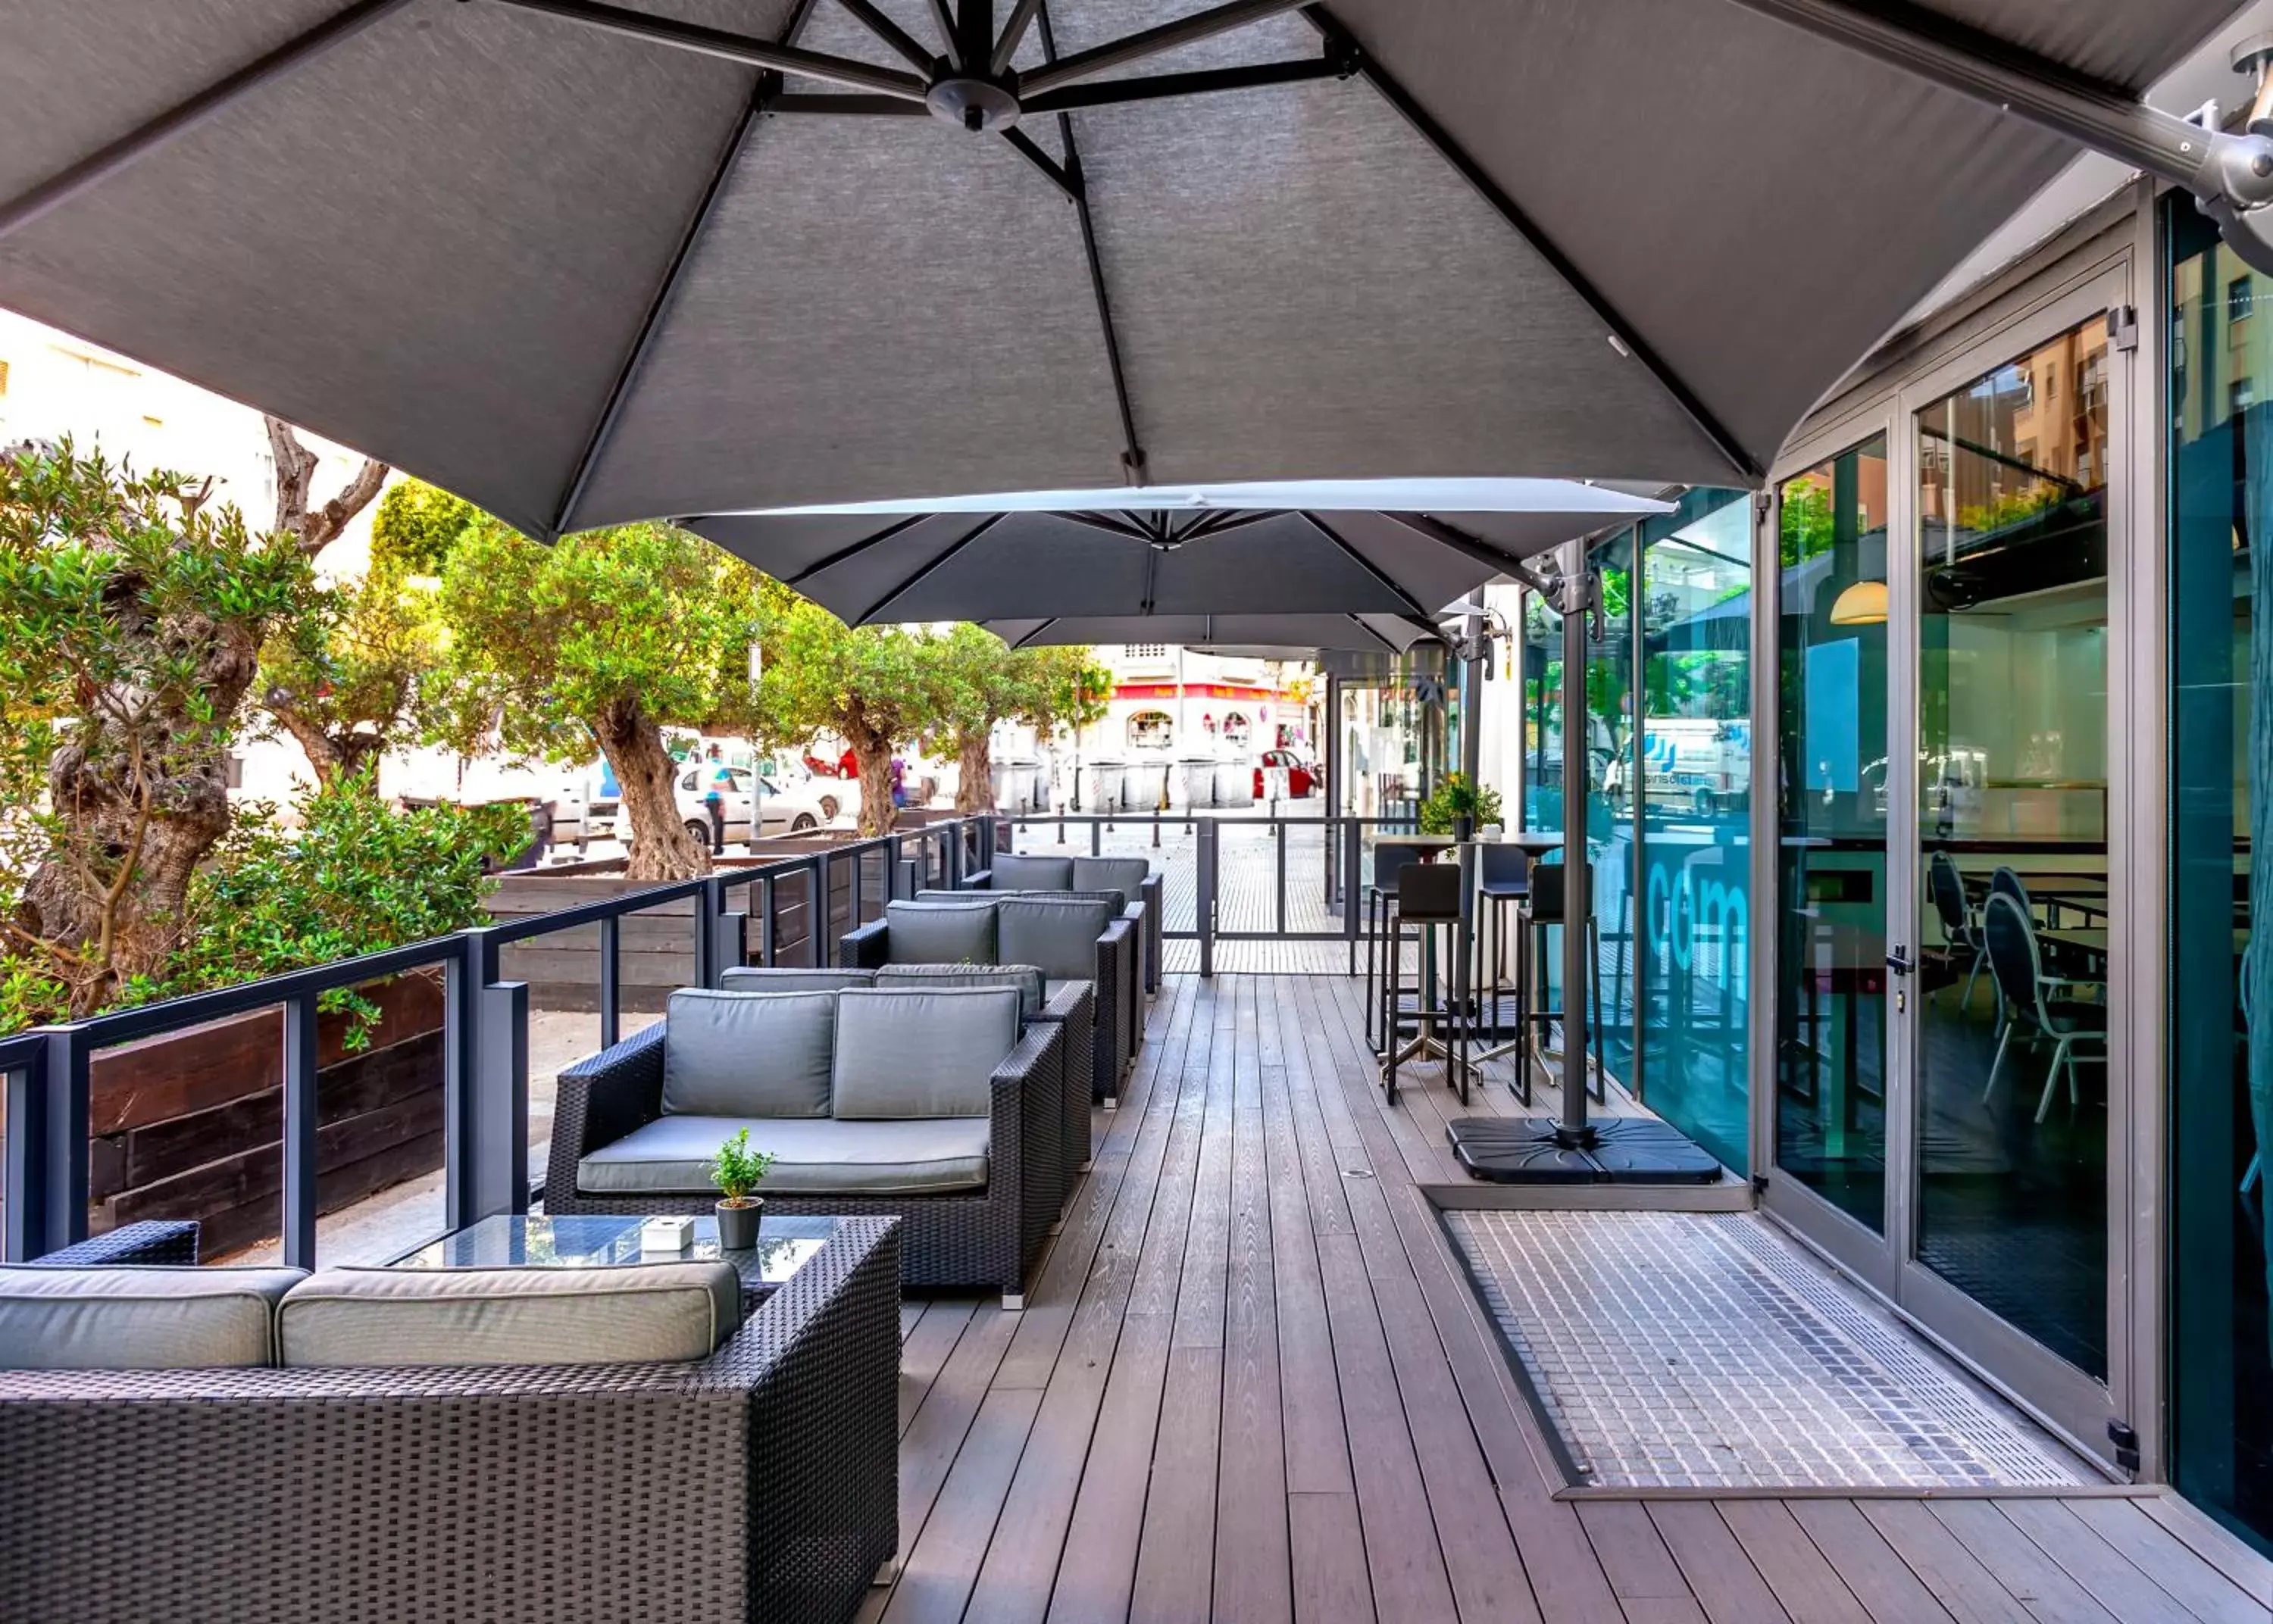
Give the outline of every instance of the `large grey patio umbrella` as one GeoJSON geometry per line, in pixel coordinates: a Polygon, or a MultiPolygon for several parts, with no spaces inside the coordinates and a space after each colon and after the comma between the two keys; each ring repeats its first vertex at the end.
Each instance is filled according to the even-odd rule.
{"type": "MultiPolygon", "coordinates": [[[[1557,483],[1533,483],[1525,498],[1544,505],[1535,511],[1444,514],[1129,506],[1110,510],[738,514],[688,519],[688,526],[851,622],[981,621],[1309,615],[1405,617],[1427,626],[1438,608],[1566,537],[1667,507],[1664,503],[1614,490],[1557,483]]],[[[1188,641],[1159,631],[1135,640],[1188,641]]]]}
{"type": "Polygon", "coordinates": [[[1076,617],[990,621],[980,623],[1016,647],[1155,643],[1179,645],[1198,652],[1241,657],[1300,660],[1330,650],[1400,655],[1440,634],[1435,625],[1404,616],[1362,613],[1340,615],[1318,614],[1076,617]]]}
{"type": "Polygon", "coordinates": [[[2245,209],[2273,191],[2273,140],[2211,135],[2128,101],[2232,9],[2232,0],[1939,0],[1932,9],[1875,0],[20,0],[0,8],[0,302],[394,461],[541,535],[619,520],[861,498],[1146,481],[1507,473],[1756,484],[1789,426],[1954,263],[2088,140],[2245,209]]]}

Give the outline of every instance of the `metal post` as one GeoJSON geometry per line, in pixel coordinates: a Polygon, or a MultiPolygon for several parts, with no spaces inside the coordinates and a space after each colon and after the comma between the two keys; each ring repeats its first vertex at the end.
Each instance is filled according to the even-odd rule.
{"type": "Polygon", "coordinates": [[[482,1030],[484,1010],[482,991],[490,982],[494,954],[490,931],[476,927],[458,933],[459,953],[445,963],[445,1227],[454,1230],[469,1226],[482,1215],[478,1205],[476,1102],[484,1056],[482,1030]]]}
{"type": "Polygon", "coordinates": [[[1197,819],[1196,847],[1196,917],[1199,949],[1201,978],[1212,978],[1213,972],[1213,953],[1216,924],[1217,856],[1215,819],[1197,819]]]}
{"type": "Polygon", "coordinates": [[[1282,820],[1274,816],[1271,820],[1275,843],[1276,887],[1275,903],[1275,933],[1283,939],[1287,933],[1287,827],[1282,820]]]}
{"type": "Polygon", "coordinates": [[[4,1230],[0,1230],[0,1262],[24,1263],[45,1252],[46,1187],[44,1151],[46,1147],[43,1046],[4,1074],[4,1171],[0,1172],[0,1193],[4,1193],[4,1230]]]}
{"type": "Polygon", "coordinates": [[[692,896],[694,958],[692,982],[698,988],[714,988],[716,984],[716,928],[720,900],[715,883],[706,880],[692,896]]]}
{"type": "Polygon", "coordinates": [[[527,1128],[529,1089],[527,983],[493,983],[484,987],[480,1084],[476,1091],[476,1118],[478,1148],[475,1159],[476,1206],[480,1215],[527,1212],[529,1198],[527,1128]]]}
{"type": "Polygon", "coordinates": [[[1594,1134],[1588,1122],[1587,1060],[1589,1012],[1586,991],[1591,984],[1587,958],[1592,899],[1588,876],[1586,822],[1588,779],[1586,696],[1589,585],[1584,541],[1569,542],[1563,608],[1564,665],[1562,687],[1563,786],[1564,829],[1564,982],[1561,1002],[1563,1034],[1562,1110],[1557,1139],[1569,1149],[1591,1144],[1594,1134]]]}
{"type": "Polygon", "coordinates": [[[829,892],[829,854],[825,850],[814,853],[809,879],[808,932],[808,961],[811,968],[823,969],[829,966],[831,956],[828,950],[828,939],[832,927],[833,911],[829,892]]]}
{"type": "Polygon", "coordinates": [[[316,1267],[318,1189],[319,1037],[317,995],[311,993],[292,998],[282,1006],[281,1223],[281,1256],[285,1267],[311,1269],[316,1267]]]}
{"type": "Polygon", "coordinates": [[[598,996],[601,1046],[604,1049],[614,1046],[620,1039],[620,919],[611,916],[599,923],[599,976],[598,996]]]}
{"type": "Polygon", "coordinates": [[[742,910],[730,910],[720,913],[716,922],[713,936],[714,944],[713,962],[716,974],[713,980],[722,979],[724,970],[747,964],[747,913],[742,910]]]}
{"type": "Polygon", "coordinates": [[[859,929],[865,922],[863,917],[864,883],[866,853],[855,853],[849,864],[848,881],[848,929],[859,929]]]}
{"type": "Polygon", "coordinates": [[[1360,934],[1359,902],[1362,889],[1360,871],[1362,861],[1362,825],[1353,816],[1343,823],[1343,857],[1339,895],[1344,934],[1348,948],[1348,974],[1357,974],[1357,949],[1360,934]]]}

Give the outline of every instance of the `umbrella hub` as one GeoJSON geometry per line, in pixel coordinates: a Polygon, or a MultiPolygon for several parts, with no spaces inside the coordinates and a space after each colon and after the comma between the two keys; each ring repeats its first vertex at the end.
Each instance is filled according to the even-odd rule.
{"type": "Polygon", "coordinates": [[[950,74],[932,83],[926,91],[925,102],[934,117],[974,133],[1008,129],[1017,123],[1022,109],[1016,95],[1003,85],[989,79],[963,74],[950,74]]]}

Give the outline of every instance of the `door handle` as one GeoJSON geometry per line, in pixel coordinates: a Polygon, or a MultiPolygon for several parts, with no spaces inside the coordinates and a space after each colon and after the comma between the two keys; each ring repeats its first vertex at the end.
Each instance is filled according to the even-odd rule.
{"type": "Polygon", "coordinates": [[[1898,975],[1909,976],[1917,968],[1909,955],[1906,947],[1897,946],[1887,954],[1886,964],[1898,975]]]}

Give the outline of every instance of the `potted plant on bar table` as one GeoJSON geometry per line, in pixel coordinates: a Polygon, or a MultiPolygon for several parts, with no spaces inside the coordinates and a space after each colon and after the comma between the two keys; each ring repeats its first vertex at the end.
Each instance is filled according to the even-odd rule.
{"type": "Polygon", "coordinates": [[[756,1245],[763,1202],[755,1192],[775,1158],[769,1153],[751,1149],[746,1126],[723,1143],[714,1159],[710,1177],[723,1194],[716,1208],[720,1247],[726,1251],[749,1250],[756,1245]]]}

